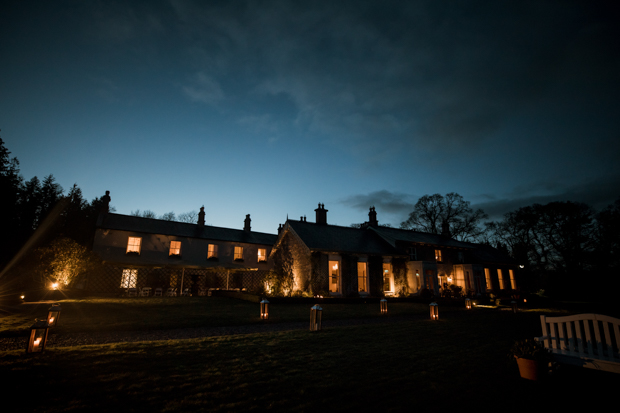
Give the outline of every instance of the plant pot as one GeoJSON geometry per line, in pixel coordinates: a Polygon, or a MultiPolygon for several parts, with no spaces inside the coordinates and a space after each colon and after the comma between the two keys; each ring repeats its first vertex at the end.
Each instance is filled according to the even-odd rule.
{"type": "Polygon", "coordinates": [[[541,377],[541,370],[539,363],[535,360],[528,359],[516,357],[517,362],[519,370],[521,377],[529,380],[538,381],[541,377]]]}

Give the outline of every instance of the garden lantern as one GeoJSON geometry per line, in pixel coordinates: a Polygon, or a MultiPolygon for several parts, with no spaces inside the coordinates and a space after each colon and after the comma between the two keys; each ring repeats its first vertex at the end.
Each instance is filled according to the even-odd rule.
{"type": "Polygon", "coordinates": [[[263,299],[260,303],[260,315],[261,319],[267,320],[269,316],[269,301],[265,299],[263,299]]]}
{"type": "Polygon", "coordinates": [[[514,299],[512,302],[511,300],[511,305],[513,313],[515,313],[516,314],[518,310],[517,303],[514,299]]]}
{"type": "Polygon", "coordinates": [[[310,331],[320,331],[321,329],[322,308],[317,304],[311,308],[310,319],[310,331]]]}
{"type": "Polygon", "coordinates": [[[55,327],[58,321],[60,315],[61,309],[61,308],[60,304],[52,304],[52,306],[48,310],[47,322],[50,328],[51,327],[55,327]]]}
{"type": "Polygon", "coordinates": [[[48,335],[49,329],[48,323],[44,320],[40,320],[36,319],[34,324],[31,327],[31,332],[26,351],[29,353],[34,353],[43,352],[45,347],[48,335]]]}
{"type": "Polygon", "coordinates": [[[465,298],[465,305],[466,309],[471,309],[472,307],[472,302],[470,298],[465,298]]]}
{"type": "Polygon", "coordinates": [[[429,304],[430,310],[430,316],[431,320],[438,320],[438,306],[436,302],[433,302],[429,304]]]}
{"type": "Polygon", "coordinates": [[[384,298],[383,297],[380,301],[380,311],[382,314],[387,313],[387,300],[384,298]]]}

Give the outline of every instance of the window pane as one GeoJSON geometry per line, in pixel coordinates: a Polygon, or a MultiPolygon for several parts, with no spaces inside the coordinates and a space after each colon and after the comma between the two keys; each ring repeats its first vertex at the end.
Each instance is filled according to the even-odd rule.
{"type": "Polygon", "coordinates": [[[180,255],[181,243],[180,241],[171,241],[170,248],[170,255],[180,255]]]}
{"type": "Polygon", "coordinates": [[[128,239],[127,252],[126,250],[127,253],[131,252],[140,253],[141,238],[139,237],[129,237],[128,239]]]}
{"type": "Polygon", "coordinates": [[[237,260],[243,259],[243,247],[236,246],[234,250],[234,259],[237,260]]]}
{"type": "Polygon", "coordinates": [[[266,249],[258,249],[258,260],[259,262],[263,262],[266,261],[266,249]]]}
{"type": "Polygon", "coordinates": [[[358,275],[358,291],[361,292],[368,292],[367,281],[367,263],[365,262],[359,262],[357,263],[358,275]]]}
{"type": "Polygon", "coordinates": [[[137,269],[123,269],[122,276],[121,284],[120,287],[123,288],[136,288],[137,282],[137,269]]]}

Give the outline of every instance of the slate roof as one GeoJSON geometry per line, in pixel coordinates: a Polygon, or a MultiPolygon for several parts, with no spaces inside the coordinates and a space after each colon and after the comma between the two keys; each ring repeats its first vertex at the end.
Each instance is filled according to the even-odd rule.
{"type": "Polygon", "coordinates": [[[475,248],[475,244],[467,243],[456,240],[442,235],[394,228],[378,226],[380,227],[370,227],[369,229],[376,232],[393,245],[395,245],[395,241],[400,241],[435,245],[439,246],[470,249],[475,248]]]}
{"type": "Polygon", "coordinates": [[[385,227],[370,227],[366,229],[361,229],[331,225],[321,225],[300,221],[288,220],[288,224],[310,250],[382,255],[389,256],[400,256],[405,255],[405,251],[395,246],[397,241],[427,244],[443,247],[449,247],[470,250],[476,262],[486,262],[515,264],[514,260],[503,252],[488,245],[459,241],[442,235],[385,227]]]}
{"type": "Polygon", "coordinates": [[[168,235],[183,237],[196,238],[254,244],[273,245],[277,239],[277,235],[257,232],[232,229],[205,225],[201,226],[194,224],[138,217],[118,214],[108,213],[100,218],[97,224],[97,228],[128,231],[144,233],[168,235]]]}
{"type": "Polygon", "coordinates": [[[389,255],[404,255],[399,251],[373,232],[350,227],[345,227],[333,225],[320,225],[313,223],[289,220],[287,222],[292,229],[302,240],[309,249],[317,251],[327,251],[366,254],[389,255]]]}

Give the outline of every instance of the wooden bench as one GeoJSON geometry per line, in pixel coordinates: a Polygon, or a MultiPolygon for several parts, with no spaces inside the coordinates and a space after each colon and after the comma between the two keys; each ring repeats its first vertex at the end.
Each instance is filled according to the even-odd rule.
{"type": "Polygon", "coordinates": [[[555,360],[561,363],[569,364],[611,372],[620,373],[620,319],[598,314],[579,314],[570,316],[556,317],[548,317],[541,315],[542,338],[537,336],[536,340],[543,343],[545,348],[550,350],[555,360]]]}

